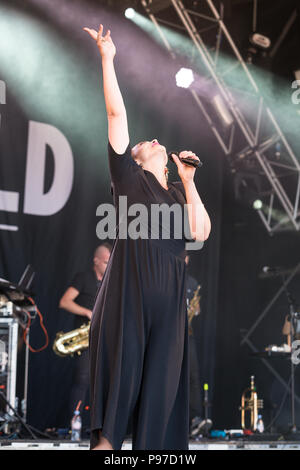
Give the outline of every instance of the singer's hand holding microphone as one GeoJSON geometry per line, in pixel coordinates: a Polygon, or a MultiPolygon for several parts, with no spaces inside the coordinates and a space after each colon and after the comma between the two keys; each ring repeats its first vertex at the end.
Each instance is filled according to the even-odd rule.
{"type": "Polygon", "coordinates": [[[202,163],[199,158],[193,152],[189,151],[175,152],[173,151],[168,153],[169,160],[174,161],[177,166],[179,175],[182,180],[187,181],[192,180],[194,176],[195,172],[198,167],[202,166],[202,163]]]}

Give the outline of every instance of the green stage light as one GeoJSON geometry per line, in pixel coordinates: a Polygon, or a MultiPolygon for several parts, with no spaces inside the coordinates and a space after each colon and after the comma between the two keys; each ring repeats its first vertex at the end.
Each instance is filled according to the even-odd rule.
{"type": "MultiPolygon", "coordinates": [[[[98,145],[99,128],[105,128],[105,104],[103,99],[95,100],[99,93],[99,72],[95,64],[87,59],[67,37],[62,34],[58,34],[51,26],[29,14],[0,5],[0,30],[5,40],[0,42],[0,52],[1,78],[6,84],[9,91],[15,98],[25,114],[31,120],[53,124],[63,132],[68,132],[68,136],[77,141],[85,148],[96,154],[99,150],[98,145]],[[95,120],[82,118],[82,114],[96,116],[95,120]]],[[[87,41],[85,32],[82,32],[82,41],[87,41]]]]}

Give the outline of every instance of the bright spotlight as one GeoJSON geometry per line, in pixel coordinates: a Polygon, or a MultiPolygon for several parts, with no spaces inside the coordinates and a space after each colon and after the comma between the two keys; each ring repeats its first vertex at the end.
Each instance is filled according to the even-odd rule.
{"type": "Polygon", "coordinates": [[[189,87],[194,80],[194,76],[192,70],[190,69],[184,68],[182,68],[177,72],[176,77],[176,85],[179,87],[185,88],[189,88],[189,87]]]}
{"type": "Polygon", "coordinates": [[[258,199],[254,201],[253,204],[253,209],[257,210],[261,210],[263,206],[263,204],[261,200],[258,199]]]}
{"type": "Polygon", "coordinates": [[[135,15],[135,10],[132,8],[127,8],[125,11],[125,17],[129,19],[133,19],[133,18],[135,15]]]}

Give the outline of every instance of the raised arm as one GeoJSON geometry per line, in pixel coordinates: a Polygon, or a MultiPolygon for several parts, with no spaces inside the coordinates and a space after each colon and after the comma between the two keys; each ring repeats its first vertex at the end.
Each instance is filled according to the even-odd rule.
{"type": "Polygon", "coordinates": [[[123,154],[125,151],[129,143],[129,138],[127,116],[125,107],[116,76],[114,65],[114,58],[116,53],[116,49],[110,35],[110,30],[108,30],[105,36],[102,35],[103,31],[103,25],[101,24],[98,32],[93,29],[84,28],[96,42],[102,59],[103,87],[108,123],[108,133],[109,141],[116,153],[123,154]]]}

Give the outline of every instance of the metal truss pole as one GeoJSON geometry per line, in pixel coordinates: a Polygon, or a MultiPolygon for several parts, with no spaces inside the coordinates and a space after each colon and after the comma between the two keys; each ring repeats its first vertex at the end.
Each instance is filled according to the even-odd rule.
{"type": "MultiPolygon", "coordinates": [[[[268,194],[268,199],[264,200],[264,210],[258,211],[260,217],[269,234],[281,231],[286,225],[297,231],[300,229],[299,210],[300,184],[300,165],[278,124],[270,108],[265,104],[264,99],[255,80],[232,38],[223,20],[223,8],[218,12],[212,0],[204,0],[200,2],[194,2],[193,10],[186,7],[189,1],[171,0],[159,6],[160,2],[153,0],[141,0],[150,18],[153,22],[169,51],[173,50],[160,24],[166,23],[182,31],[183,26],[199,55],[208,75],[208,79],[212,82],[228,108],[233,118],[233,123],[229,131],[229,136],[226,140],[208,105],[199,95],[196,89],[190,89],[196,103],[201,110],[218,142],[226,155],[241,157],[240,146],[243,141],[247,154],[256,160],[257,172],[263,180],[265,188],[264,194],[268,194]],[[204,35],[207,28],[198,29],[194,18],[208,21],[218,29],[217,37],[213,55],[205,43],[204,35]],[[234,59],[227,71],[220,71],[218,66],[221,43],[221,35],[230,47],[234,59]],[[241,93],[245,96],[249,96],[256,106],[254,130],[252,121],[246,115],[234,94],[241,93]],[[243,72],[244,80],[238,85],[245,89],[231,87],[226,81],[235,71],[237,67],[243,72]],[[170,22],[157,15],[170,7],[175,10],[179,22],[170,22]],[[284,162],[279,162],[274,157],[275,151],[272,153],[278,143],[282,146],[284,155],[284,162]],[[286,175],[292,176],[293,179],[286,188],[286,175]],[[274,214],[279,213],[279,208],[282,216],[280,224],[274,214]],[[209,13],[201,11],[204,4],[209,13]],[[263,136],[266,127],[267,135],[263,136]]],[[[257,194],[257,198],[261,198],[261,194],[257,194]]]]}
{"type": "Polygon", "coordinates": [[[241,345],[243,345],[246,341],[254,332],[257,327],[270,310],[271,308],[279,297],[285,290],[287,286],[291,281],[300,271],[300,263],[298,263],[286,280],[284,282],[280,288],[275,295],[264,309],[255,322],[252,326],[243,337],[242,342],[241,340],[241,345]]]}

